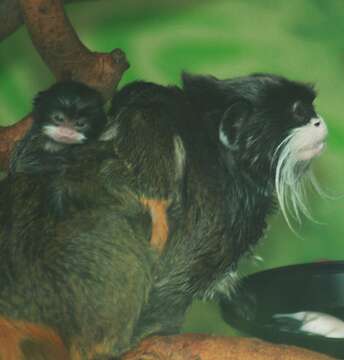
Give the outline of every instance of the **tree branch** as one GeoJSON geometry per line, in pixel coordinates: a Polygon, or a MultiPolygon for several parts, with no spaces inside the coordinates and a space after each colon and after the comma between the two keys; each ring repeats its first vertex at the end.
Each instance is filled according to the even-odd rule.
{"type": "MultiPolygon", "coordinates": [[[[23,19],[21,13],[19,4],[19,0],[0,0],[0,41],[4,40],[7,37],[16,31],[23,23],[23,19]]],[[[64,3],[68,3],[84,1],[93,1],[91,0],[64,0],[64,3]]]]}
{"type": "MultiPolygon", "coordinates": [[[[3,0],[0,4],[13,10],[12,19],[18,20],[18,14],[14,14],[15,10],[10,3],[12,1],[19,6],[21,17],[27,26],[30,36],[35,47],[57,80],[71,79],[83,82],[100,91],[105,99],[109,98],[120,80],[123,73],[129,66],[124,52],[119,49],[114,49],[109,53],[91,52],[80,40],[65,13],[62,0],[3,0]]],[[[7,168],[10,151],[14,145],[25,133],[32,121],[28,115],[23,120],[8,128],[0,127],[0,167],[7,168]]],[[[7,26],[7,32],[15,27],[7,26]]]]}
{"type": "Polygon", "coordinates": [[[280,345],[268,343],[254,338],[226,337],[218,337],[201,334],[185,334],[183,335],[160,337],[159,336],[148,338],[141,343],[137,348],[124,355],[121,360],[222,360],[245,360],[249,359],[256,360],[328,360],[332,359],[331,357],[304,349],[292,346],[280,345]]]}
{"type": "Polygon", "coordinates": [[[58,80],[71,79],[81,81],[95,88],[102,93],[105,98],[108,98],[119,81],[124,71],[128,68],[128,64],[124,54],[121,50],[116,49],[109,53],[100,53],[92,52],[81,42],[66,15],[61,0],[19,0],[20,5],[25,23],[27,27],[33,43],[43,60],[58,80]]]}

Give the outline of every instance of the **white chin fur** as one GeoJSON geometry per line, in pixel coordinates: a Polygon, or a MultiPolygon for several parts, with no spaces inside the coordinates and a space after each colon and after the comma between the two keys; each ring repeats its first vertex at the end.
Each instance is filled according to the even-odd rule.
{"type": "Polygon", "coordinates": [[[313,148],[304,150],[298,152],[298,159],[302,161],[306,161],[318,156],[323,152],[326,147],[326,145],[325,143],[322,143],[315,145],[313,148]]]}
{"type": "Polygon", "coordinates": [[[289,227],[293,230],[289,216],[290,214],[297,222],[301,223],[301,213],[310,219],[312,218],[308,209],[305,188],[305,183],[307,179],[307,175],[311,175],[311,181],[316,191],[321,192],[319,187],[310,171],[310,163],[312,159],[321,154],[325,147],[325,142],[327,135],[327,128],[325,122],[319,117],[310,120],[307,125],[294,129],[281,143],[277,148],[275,153],[276,161],[275,190],[280,208],[289,227]]]}
{"type": "Polygon", "coordinates": [[[86,139],[86,137],[82,134],[72,129],[65,128],[61,128],[56,126],[50,125],[46,125],[48,126],[44,126],[43,131],[46,135],[55,141],[59,143],[68,144],[78,144],[83,143],[86,139]]]}

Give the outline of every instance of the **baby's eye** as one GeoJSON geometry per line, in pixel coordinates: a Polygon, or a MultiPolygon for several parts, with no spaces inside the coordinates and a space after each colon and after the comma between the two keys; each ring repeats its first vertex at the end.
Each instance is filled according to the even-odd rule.
{"type": "Polygon", "coordinates": [[[64,118],[63,114],[57,113],[58,114],[53,114],[52,117],[51,116],[53,122],[58,125],[62,124],[64,122],[64,118]]]}
{"type": "Polygon", "coordinates": [[[75,125],[79,128],[84,128],[87,124],[86,120],[84,119],[78,119],[77,121],[76,119],[75,125]]]}

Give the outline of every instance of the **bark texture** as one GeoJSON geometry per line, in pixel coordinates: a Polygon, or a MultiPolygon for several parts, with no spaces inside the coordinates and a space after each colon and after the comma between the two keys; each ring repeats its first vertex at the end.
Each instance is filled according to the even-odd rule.
{"type": "MultiPolygon", "coordinates": [[[[23,19],[20,8],[19,4],[19,0],[0,0],[0,41],[4,39],[16,31],[20,27],[23,25],[23,19]]],[[[64,3],[68,3],[84,1],[93,1],[91,0],[64,0],[64,3]]]]}
{"type": "Polygon", "coordinates": [[[200,334],[187,334],[183,335],[160,337],[154,337],[148,338],[141,343],[137,348],[123,356],[121,360],[329,360],[334,358],[304,349],[292,346],[271,344],[254,338],[228,337],[216,337],[200,334]]]}

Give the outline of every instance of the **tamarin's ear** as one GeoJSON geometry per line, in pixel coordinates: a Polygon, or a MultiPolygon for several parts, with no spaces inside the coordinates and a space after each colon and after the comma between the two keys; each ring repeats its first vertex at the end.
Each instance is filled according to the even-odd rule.
{"type": "Polygon", "coordinates": [[[204,86],[206,87],[211,86],[215,86],[218,81],[219,81],[216,77],[209,75],[196,75],[183,71],[181,76],[182,80],[183,88],[187,90],[191,90],[192,88],[196,88],[204,86]]]}
{"type": "Polygon", "coordinates": [[[222,144],[227,148],[231,150],[235,150],[238,146],[241,130],[245,125],[245,123],[250,116],[252,111],[252,105],[246,100],[238,100],[228,108],[224,113],[221,120],[219,128],[219,139],[222,144]]]}
{"type": "Polygon", "coordinates": [[[219,86],[220,82],[217,78],[212,76],[194,75],[190,74],[186,72],[182,72],[182,87],[185,92],[189,97],[196,105],[200,109],[204,108],[205,103],[210,107],[218,107],[224,101],[224,97],[225,93],[219,86]]]}

